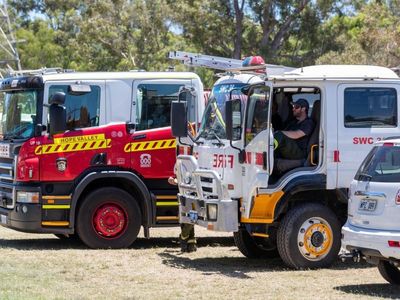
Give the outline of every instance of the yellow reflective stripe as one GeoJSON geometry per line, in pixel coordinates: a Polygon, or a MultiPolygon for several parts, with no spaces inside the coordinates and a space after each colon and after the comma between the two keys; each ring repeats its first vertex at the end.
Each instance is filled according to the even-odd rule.
{"type": "Polygon", "coordinates": [[[164,140],[148,141],[129,143],[125,145],[124,150],[126,152],[150,151],[154,150],[167,149],[175,149],[176,147],[176,139],[168,139],[164,140]]]}
{"type": "Polygon", "coordinates": [[[70,143],[58,144],[40,145],[35,148],[35,154],[38,155],[58,153],[81,151],[86,151],[90,150],[103,149],[111,147],[111,139],[107,139],[105,140],[83,141],[70,143]]]}
{"type": "Polygon", "coordinates": [[[40,223],[44,226],[68,226],[69,224],[69,222],[67,221],[42,221],[42,223],[40,223]]]}
{"type": "Polygon", "coordinates": [[[266,219],[256,218],[258,219],[252,218],[247,218],[241,217],[240,223],[241,221],[241,223],[258,224],[256,223],[265,224],[270,224],[274,222],[274,219],[266,219]]]}
{"type": "Polygon", "coordinates": [[[70,205],[42,205],[42,208],[45,209],[70,209],[70,205]]]}
{"type": "Polygon", "coordinates": [[[262,233],[251,233],[252,236],[259,237],[267,238],[270,236],[268,234],[262,233]]]}
{"type": "Polygon", "coordinates": [[[71,196],[53,196],[46,195],[42,196],[43,199],[47,199],[62,200],[70,200],[71,198],[71,196]]]}
{"type": "Polygon", "coordinates": [[[173,216],[160,216],[156,217],[156,220],[159,221],[178,221],[179,219],[179,217],[173,216]]]}
{"type": "Polygon", "coordinates": [[[158,202],[157,201],[156,206],[178,206],[179,204],[177,201],[175,202],[158,202]]]}

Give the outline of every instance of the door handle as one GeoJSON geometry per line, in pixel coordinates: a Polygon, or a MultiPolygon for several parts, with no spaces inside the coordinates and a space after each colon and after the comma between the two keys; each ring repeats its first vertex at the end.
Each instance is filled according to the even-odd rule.
{"type": "Polygon", "coordinates": [[[145,139],[146,138],[146,134],[142,134],[134,136],[133,135],[133,140],[145,139]]]}
{"type": "Polygon", "coordinates": [[[379,192],[360,191],[359,191],[356,191],[355,194],[355,196],[361,196],[369,198],[380,198],[385,199],[386,197],[385,193],[379,192]]]}

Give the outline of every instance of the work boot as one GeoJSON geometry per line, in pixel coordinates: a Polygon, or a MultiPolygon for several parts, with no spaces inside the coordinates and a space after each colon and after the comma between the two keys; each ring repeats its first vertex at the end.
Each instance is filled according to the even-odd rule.
{"type": "Polygon", "coordinates": [[[196,252],[197,250],[197,245],[194,243],[187,243],[187,252],[196,252]]]}
{"type": "Polygon", "coordinates": [[[184,252],[194,252],[197,250],[196,241],[194,233],[194,225],[192,224],[181,224],[181,234],[179,235],[179,239],[181,247],[181,251],[184,252]]]}
{"type": "Polygon", "coordinates": [[[184,240],[180,238],[181,253],[182,252],[186,252],[188,253],[197,251],[197,246],[195,242],[191,241],[184,240]]]}
{"type": "Polygon", "coordinates": [[[188,245],[187,241],[184,240],[180,238],[179,240],[181,249],[181,252],[188,252],[188,245]]]}

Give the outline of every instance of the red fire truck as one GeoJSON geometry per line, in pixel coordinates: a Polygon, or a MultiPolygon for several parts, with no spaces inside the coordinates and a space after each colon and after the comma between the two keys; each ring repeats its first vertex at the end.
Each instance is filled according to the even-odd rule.
{"type": "Polygon", "coordinates": [[[188,104],[189,121],[197,125],[204,108],[202,83],[196,74],[187,72],[107,72],[90,73],[69,72],[48,69],[19,74],[3,80],[0,89],[0,225],[24,232],[53,233],[60,237],[78,236],[88,246],[94,248],[120,248],[132,245],[143,225],[145,237],[149,237],[149,227],[178,225],[178,214],[177,189],[166,181],[173,173],[176,154],[176,140],[171,136],[170,121],[170,107],[172,101],[183,97],[188,104]],[[191,93],[181,92],[190,89],[191,93]]]}

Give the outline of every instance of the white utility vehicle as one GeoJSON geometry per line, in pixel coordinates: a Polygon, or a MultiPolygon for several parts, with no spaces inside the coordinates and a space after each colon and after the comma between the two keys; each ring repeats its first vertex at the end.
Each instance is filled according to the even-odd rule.
{"type": "Polygon", "coordinates": [[[377,265],[380,273],[387,281],[393,284],[400,284],[400,169],[400,137],[379,142],[375,145],[360,167],[351,184],[349,192],[348,219],[342,230],[342,247],[349,252],[341,257],[353,257],[356,262],[363,258],[370,263],[377,265]]]}

